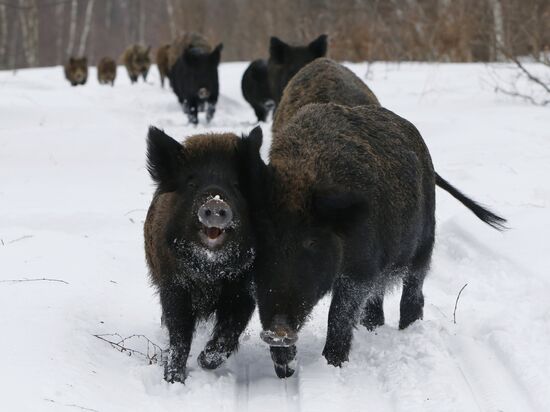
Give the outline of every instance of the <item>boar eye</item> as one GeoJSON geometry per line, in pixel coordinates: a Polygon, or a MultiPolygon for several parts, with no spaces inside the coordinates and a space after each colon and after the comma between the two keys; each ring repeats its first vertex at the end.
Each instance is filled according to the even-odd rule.
{"type": "Polygon", "coordinates": [[[318,242],[317,239],[313,238],[309,238],[303,241],[303,247],[308,250],[312,251],[316,250],[318,242]]]}

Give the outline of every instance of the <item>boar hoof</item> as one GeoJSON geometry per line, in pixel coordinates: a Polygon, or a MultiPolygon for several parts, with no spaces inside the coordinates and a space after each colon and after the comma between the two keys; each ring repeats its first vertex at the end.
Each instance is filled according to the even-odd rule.
{"type": "Polygon", "coordinates": [[[348,361],[348,353],[343,350],[339,350],[325,347],[322,354],[326,359],[328,364],[337,367],[341,367],[343,363],[348,361]]]}
{"type": "Polygon", "coordinates": [[[227,359],[227,355],[223,353],[213,350],[209,351],[206,347],[200,354],[198,358],[198,363],[203,369],[207,369],[212,370],[217,368],[227,359]]]}
{"type": "Polygon", "coordinates": [[[274,363],[274,368],[277,376],[282,379],[290,377],[294,374],[295,370],[287,364],[280,364],[274,363]]]}
{"type": "Polygon", "coordinates": [[[164,378],[167,382],[172,383],[178,382],[183,383],[185,382],[186,374],[186,372],[185,367],[181,368],[178,368],[168,364],[165,367],[164,374],[164,378]]]}

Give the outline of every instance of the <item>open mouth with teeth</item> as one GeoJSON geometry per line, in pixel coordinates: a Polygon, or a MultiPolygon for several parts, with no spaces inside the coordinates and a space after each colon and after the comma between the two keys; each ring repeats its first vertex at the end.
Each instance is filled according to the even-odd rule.
{"type": "Polygon", "coordinates": [[[212,248],[216,248],[221,246],[224,242],[227,236],[228,228],[212,227],[208,227],[203,224],[201,230],[199,234],[201,240],[207,247],[212,248]]]}

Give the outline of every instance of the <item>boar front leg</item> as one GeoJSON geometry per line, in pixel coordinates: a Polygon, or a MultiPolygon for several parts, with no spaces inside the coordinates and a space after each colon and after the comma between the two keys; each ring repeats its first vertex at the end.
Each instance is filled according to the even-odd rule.
{"type": "Polygon", "coordinates": [[[322,354],[326,359],[329,364],[340,367],[344,362],[348,361],[348,357],[353,336],[353,330],[359,318],[367,295],[367,289],[363,283],[348,277],[341,277],[334,282],[332,299],[329,311],[328,328],[326,343],[322,354]]]}
{"type": "Polygon", "coordinates": [[[163,311],[163,320],[169,332],[169,343],[168,358],[165,365],[164,376],[165,380],[171,383],[176,382],[184,383],[186,376],[186,364],[191,346],[193,334],[196,322],[196,315],[193,310],[190,296],[183,288],[172,285],[161,288],[160,295],[161,303],[163,311]]]}
{"type": "Polygon", "coordinates": [[[198,357],[198,362],[200,366],[206,369],[213,369],[217,368],[237,349],[240,336],[246,327],[255,308],[255,302],[243,281],[238,284],[224,287],[216,311],[216,323],[212,337],[198,357]]]}

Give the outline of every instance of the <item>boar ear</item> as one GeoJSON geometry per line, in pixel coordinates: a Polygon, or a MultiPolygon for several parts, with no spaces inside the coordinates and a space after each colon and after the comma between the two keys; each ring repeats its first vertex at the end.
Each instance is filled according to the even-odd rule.
{"type": "Polygon", "coordinates": [[[87,64],[87,57],[83,57],[82,60],[82,61],[86,66],[87,64]]]}
{"type": "Polygon", "coordinates": [[[217,65],[220,63],[221,57],[221,52],[223,49],[223,43],[220,43],[212,52],[210,56],[213,62],[217,65]]]}
{"type": "Polygon", "coordinates": [[[150,126],[147,139],[147,168],[153,180],[161,187],[163,191],[171,191],[175,190],[175,183],[178,172],[181,168],[184,156],[184,149],[182,145],[166,134],[161,130],[150,126]]]}
{"type": "Polygon", "coordinates": [[[148,55],[149,54],[151,49],[151,45],[149,45],[146,50],[145,54],[148,55]]]}
{"type": "Polygon", "coordinates": [[[286,53],[289,47],[287,44],[276,37],[271,37],[270,42],[270,56],[275,62],[280,63],[284,63],[285,59],[286,53]]]}
{"type": "Polygon", "coordinates": [[[69,59],[69,63],[72,64],[74,64],[75,60],[74,57],[71,56],[69,59]]]}
{"type": "Polygon", "coordinates": [[[317,57],[323,57],[326,55],[327,49],[327,36],[328,35],[325,34],[321,35],[316,39],[311,42],[308,46],[309,50],[317,57]]]}
{"type": "Polygon", "coordinates": [[[336,230],[341,231],[354,227],[358,219],[367,217],[368,207],[366,199],[357,192],[349,191],[343,191],[337,188],[323,188],[321,189],[315,189],[312,196],[312,211],[314,216],[319,220],[330,225],[336,230]]]}
{"type": "Polygon", "coordinates": [[[261,188],[265,187],[265,180],[267,171],[267,167],[260,155],[260,149],[262,145],[263,135],[261,127],[257,126],[250,132],[248,136],[243,135],[238,144],[237,152],[241,181],[243,187],[243,191],[251,201],[251,197],[258,197],[261,188]]]}

